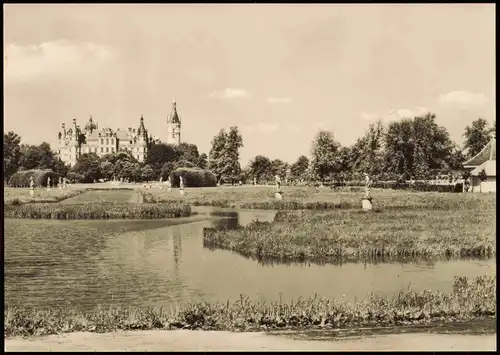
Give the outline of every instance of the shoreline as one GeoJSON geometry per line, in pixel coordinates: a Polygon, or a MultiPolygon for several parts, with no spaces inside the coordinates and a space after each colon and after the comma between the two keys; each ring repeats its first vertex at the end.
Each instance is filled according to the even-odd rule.
{"type": "Polygon", "coordinates": [[[23,338],[18,337],[5,339],[5,345],[6,351],[20,352],[25,351],[215,351],[220,350],[247,351],[251,350],[260,351],[276,350],[311,351],[335,351],[390,350],[437,351],[454,350],[465,351],[496,350],[496,334],[473,335],[453,334],[435,334],[413,333],[337,338],[333,336],[326,336],[319,340],[313,340],[295,339],[289,335],[258,332],[247,332],[237,333],[221,331],[200,331],[178,330],[172,331],[156,330],[154,331],[133,331],[115,332],[102,334],[81,332],[59,335],[23,338]]]}

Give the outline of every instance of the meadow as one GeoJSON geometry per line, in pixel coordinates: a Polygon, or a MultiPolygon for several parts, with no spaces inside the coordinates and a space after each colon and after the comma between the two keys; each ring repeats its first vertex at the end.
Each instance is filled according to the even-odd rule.
{"type": "Polygon", "coordinates": [[[496,312],[496,277],[485,277],[471,279],[463,278],[455,278],[453,292],[443,293],[429,291],[417,292],[402,290],[391,297],[381,297],[371,295],[365,299],[351,302],[315,297],[288,303],[278,302],[267,303],[263,301],[253,302],[242,296],[240,300],[221,303],[189,303],[177,309],[148,308],[144,309],[107,309],[97,308],[93,311],[83,312],[69,308],[54,310],[30,309],[16,305],[9,305],[4,307],[4,334],[7,338],[17,336],[35,336],[75,332],[107,332],[119,330],[145,330],[162,329],[169,330],[180,329],[203,330],[256,331],[279,329],[330,329],[398,326],[410,326],[433,323],[462,322],[487,318],[494,319],[496,312]]]}
{"type": "MultiPolygon", "coordinates": [[[[272,186],[221,186],[214,188],[185,188],[185,195],[181,196],[178,189],[173,189],[169,192],[166,188],[162,189],[154,188],[146,190],[146,194],[150,196],[151,202],[160,201],[183,200],[194,206],[200,206],[229,207],[247,209],[312,209],[312,210],[361,208],[361,199],[365,192],[361,189],[352,191],[348,189],[333,190],[324,188],[285,186],[282,188],[283,194],[283,201],[276,201],[275,196],[276,188],[272,186]]],[[[495,208],[496,194],[476,194],[425,192],[419,192],[384,189],[373,189],[371,194],[373,198],[374,208],[383,209],[432,209],[439,210],[462,209],[474,209],[495,208]]]]}
{"type": "Polygon", "coordinates": [[[62,201],[71,197],[77,196],[87,191],[87,188],[76,186],[72,186],[64,189],[51,188],[48,192],[46,188],[36,188],[34,196],[29,195],[29,188],[22,188],[4,187],[4,205],[16,205],[30,203],[50,203],[62,201]]]}

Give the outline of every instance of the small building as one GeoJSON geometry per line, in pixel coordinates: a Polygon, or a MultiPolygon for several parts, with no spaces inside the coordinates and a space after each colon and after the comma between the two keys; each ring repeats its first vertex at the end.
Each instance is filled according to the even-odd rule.
{"type": "Polygon", "coordinates": [[[471,184],[469,192],[496,192],[496,138],[492,138],[488,144],[475,156],[467,161],[463,164],[464,168],[471,172],[471,184]],[[480,177],[483,170],[485,172],[483,181],[480,177]]]}

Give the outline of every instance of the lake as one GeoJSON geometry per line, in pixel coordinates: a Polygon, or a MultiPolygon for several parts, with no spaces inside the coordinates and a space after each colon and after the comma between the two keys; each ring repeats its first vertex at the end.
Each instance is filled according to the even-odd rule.
{"type": "Polygon", "coordinates": [[[218,250],[212,251],[203,247],[202,229],[223,223],[229,226],[244,225],[256,218],[262,221],[272,221],[274,211],[241,211],[228,213],[214,208],[198,207],[192,209],[199,213],[189,218],[162,220],[76,221],[5,219],[5,261],[4,265],[5,285],[5,303],[10,304],[20,302],[27,306],[58,308],[70,306],[85,309],[101,306],[159,306],[172,307],[191,300],[222,301],[239,299],[241,294],[257,299],[284,301],[317,295],[322,297],[351,299],[364,297],[371,292],[389,296],[409,286],[416,291],[427,289],[451,292],[454,276],[470,277],[495,273],[497,260],[425,262],[403,264],[399,263],[327,265],[264,265],[229,251],[218,250]],[[223,215],[238,217],[228,218],[223,215]]]}

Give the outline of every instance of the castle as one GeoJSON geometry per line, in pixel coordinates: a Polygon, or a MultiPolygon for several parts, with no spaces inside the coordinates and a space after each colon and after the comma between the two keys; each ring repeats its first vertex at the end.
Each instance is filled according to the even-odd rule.
{"type": "MultiPolygon", "coordinates": [[[[125,130],[106,128],[99,129],[98,124],[94,122],[91,115],[82,132],[74,117],[72,127],[67,130],[64,122],[62,128],[58,135],[58,155],[63,162],[71,166],[75,165],[80,155],[86,153],[96,153],[99,157],[121,151],[130,152],[139,162],[143,162],[146,157],[148,147],[157,140],[150,135],[144,124],[144,118],[141,116],[138,130],[131,127],[125,130]]],[[[167,144],[179,145],[181,141],[181,123],[180,118],[177,112],[175,98],[172,104],[172,110],[170,114],[167,118],[167,144]]]]}

